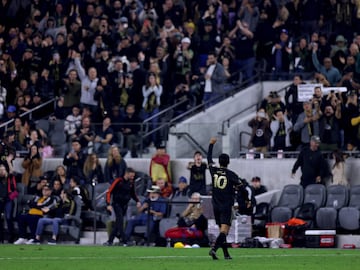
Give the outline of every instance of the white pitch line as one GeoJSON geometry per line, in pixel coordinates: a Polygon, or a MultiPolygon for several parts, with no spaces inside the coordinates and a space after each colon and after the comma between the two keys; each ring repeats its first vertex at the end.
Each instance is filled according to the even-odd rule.
{"type": "MultiPolygon", "coordinates": [[[[232,255],[232,257],[237,258],[250,258],[269,257],[267,258],[276,257],[319,257],[352,256],[359,257],[360,255],[355,253],[353,254],[286,254],[252,255],[232,255]]],[[[118,259],[123,256],[100,257],[62,257],[56,256],[58,257],[46,257],[47,260],[60,260],[65,258],[68,260],[97,260],[97,259],[101,260],[108,259],[106,260],[118,259]]],[[[209,256],[182,256],[184,255],[178,256],[173,255],[171,256],[145,256],[131,257],[127,257],[127,259],[159,259],[180,258],[209,258],[209,256]]],[[[45,257],[0,257],[0,261],[9,260],[43,260],[45,257]]]]}

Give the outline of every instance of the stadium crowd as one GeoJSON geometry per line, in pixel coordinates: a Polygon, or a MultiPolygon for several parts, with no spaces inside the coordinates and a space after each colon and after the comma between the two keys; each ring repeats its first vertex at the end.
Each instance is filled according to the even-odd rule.
{"type": "MultiPolygon", "coordinates": [[[[11,120],[1,144],[1,155],[9,172],[7,158],[13,150],[27,152],[22,166],[32,174],[23,174],[23,184],[34,189],[34,193],[41,191],[41,159],[57,155],[52,146],[58,138],[51,140],[49,135],[34,122],[46,117],[52,124],[62,120],[66,147],[59,152],[64,158],[64,166],[56,169],[56,176],[63,185],[74,175],[79,185],[95,178],[99,181],[110,182],[124,173],[123,159],[120,152],[123,147],[130,151],[132,157],[137,157],[140,129],[139,123],[150,117],[152,128],[158,126],[160,119],[155,115],[162,109],[181,101],[186,102],[174,112],[178,115],[193,107],[225,93],[231,86],[242,80],[252,81],[257,63],[263,63],[265,70],[276,80],[293,79],[293,84],[287,89],[283,100],[276,92],[272,92],[262,103],[255,119],[248,123],[253,129],[250,146],[262,151],[295,149],[299,146],[308,144],[312,135],[319,135],[324,150],[346,149],[353,150],[360,146],[359,124],[360,54],[360,23],[359,2],[325,0],[289,1],[259,0],[188,1],[174,0],[76,0],[64,1],[32,0],[17,1],[1,0],[0,5],[0,119],[2,124],[11,120]],[[326,87],[346,87],[345,91],[322,92],[322,86],[315,90],[310,100],[298,101],[298,85],[303,84],[302,76],[309,74],[316,83],[326,87]],[[57,97],[55,108],[44,107],[34,112],[31,119],[19,115],[57,97]],[[100,167],[98,157],[107,158],[105,169],[100,167]],[[264,130],[259,139],[259,128],[264,130]]],[[[154,132],[145,144],[159,146],[163,138],[160,132],[154,132]]],[[[59,129],[52,132],[59,136],[59,129]]]]}

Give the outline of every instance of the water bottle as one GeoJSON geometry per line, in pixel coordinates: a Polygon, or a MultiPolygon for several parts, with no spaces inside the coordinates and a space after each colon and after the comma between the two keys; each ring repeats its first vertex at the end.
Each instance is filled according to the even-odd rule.
{"type": "Polygon", "coordinates": [[[277,158],[280,159],[284,158],[283,157],[283,150],[278,150],[277,154],[277,158]]]}
{"type": "Polygon", "coordinates": [[[171,247],[171,239],[169,238],[166,239],[167,242],[166,247],[169,248],[171,247]]]}

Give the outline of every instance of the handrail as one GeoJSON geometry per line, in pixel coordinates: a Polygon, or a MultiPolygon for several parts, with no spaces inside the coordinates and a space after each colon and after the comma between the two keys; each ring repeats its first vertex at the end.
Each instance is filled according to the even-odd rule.
{"type": "Polygon", "coordinates": [[[238,112],[222,122],[222,124],[221,131],[217,134],[222,135],[226,135],[225,132],[225,124],[226,122],[229,129],[230,125],[230,121],[246,111],[250,109],[255,106],[256,108],[257,106],[257,104],[253,104],[249,106],[248,106],[244,109],[238,112]]]}
{"type": "MultiPolygon", "coordinates": [[[[57,98],[53,98],[53,99],[47,101],[35,107],[30,110],[19,115],[19,117],[23,117],[27,115],[30,115],[29,119],[32,119],[32,113],[37,110],[49,104],[57,101],[57,98]]],[[[12,119],[8,121],[0,124],[0,128],[1,128],[5,127],[5,131],[7,130],[7,126],[13,122],[14,122],[14,119],[12,119]]]]}
{"type": "Polygon", "coordinates": [[[242,151],[242,143],[241,145],[242,139],[242,137],[245,133],[245,135],[249,135],[251,138],[251,133],[250,133],[246,131],[241,131],[239,136],[240,136],[239,140],[240,138],[240,151],[242,151]]]}
{"type": "Polygon", "coordinates": [[[185,136],[189,138],[198,148],[198,149],[202,149],[200,150],[205,154],[207,154],[207,151],[200,145],[202,144],[200,144],[187,132],[171,132],[170,134],[174,135],[181,138],[183,136],[185,136]]]}

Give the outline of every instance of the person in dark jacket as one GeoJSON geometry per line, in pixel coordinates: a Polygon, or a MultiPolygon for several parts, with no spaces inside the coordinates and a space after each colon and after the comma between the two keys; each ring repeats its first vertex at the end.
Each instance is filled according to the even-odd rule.
{"type": "Polygon", "coordinates": [[[292,178],[300,166],[302,174],[300,183],[305,189],[308,185],[317,183],[324,184],[325,177],[329,175],[329,167],[320,150],[319,151],[320,138],[317,136],[312,136],[310,140],[310,146],[306,147],[301,150],[297,159],[292,169],[292,178]]]}
{"type": "Polygon", "coordinates": [[[107,209],[109,212],[114,211],[116,219],[115,223],[110,234],[108,241],[103,244],[107,246],[112,246],[115,237],[120,236],[124,242],[125,240],[124,229],[124,218],[126,215],[128,204],[131,198],[136,201],[138,207],[142,206],[135,192],[135,188],[134,183],[135,172],[132,168],[128,167],[125,171],[125,176],[116,178],[108,190],[106,195],[107,209]],[[110,203],[112,197],[112,204],[110,203]]]}

